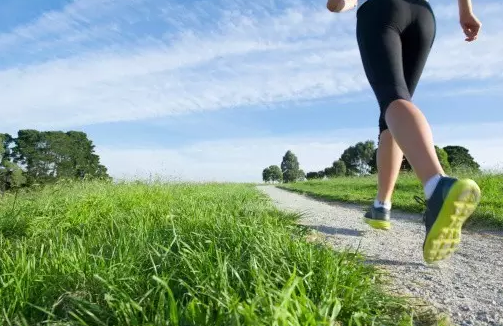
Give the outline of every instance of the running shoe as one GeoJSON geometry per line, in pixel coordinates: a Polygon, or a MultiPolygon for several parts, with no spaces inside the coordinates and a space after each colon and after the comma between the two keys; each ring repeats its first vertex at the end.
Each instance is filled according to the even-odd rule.
{"type": "Polygon", "coordinates": [[[466,179],[460,180],[455,178],[447,177],[442,177],[435,189],[430,199],[424,200],[416,196],[416,200],[426,206],[423,216],[423,220],[426,228],[426,235],[423,244],[423,258],[428,263],[433,263],[448,258],[456,251],[461,240],[461,232],[463,225],[476,209],[480,201],[481,192],[479,187],[474,180],[466,179]]]}
{"type": "Polygon", "coordinates": [[[364,222],[376,229],[382,229],[386,230],[390,229],[391,225],[390,220],[390,210],[384,207],[375,207],[373,203],[364,216],[364,222]]]}

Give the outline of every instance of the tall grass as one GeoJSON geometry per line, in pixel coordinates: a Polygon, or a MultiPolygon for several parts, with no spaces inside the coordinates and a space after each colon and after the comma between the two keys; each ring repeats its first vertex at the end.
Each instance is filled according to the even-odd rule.
{"type": "Polygon", "coordinates": [[[358,256],[335,252],[322,245],[305,241],[303,232],[293,223],[295,217],[278,211],[251,186],[230,184],[178,185],[114,184],[97,182],[53,185],[39,191],[23,194],[16,198],[11,194],[0,201],[0,325],[34,325],[42,323],[56,325],[351,325],[411,325],[411,310],[403,302],[380,291],[376,271],[361,262],[358,256]]]}
{"type": "MultiPolygon", "coordinates": [[[[310,181],[278,185],[282,188],[306,194],[315,197],[329,200],[347,202],[365,205],[369,205],[375,199],[377,188],[377,177],[374,175],[362,177],[342,177],[325,180],[314,180],[310,181]]],[[[503,229],[503,174],[488,173],[470,174],[460,172],[451,174],[461,178],[467,177],[471,178],[477,182],[481,189],[482,194],[481,203],[466,225],[475,228],[492,228],[503,229]]],[[[394,208],[410,212],[419,213],[423,212],[425,207],[414,200],[414,196],[424,197],[422,187],[416,176],[410,173],[402,173],[399,178],[392,199],[394,208]]]]}

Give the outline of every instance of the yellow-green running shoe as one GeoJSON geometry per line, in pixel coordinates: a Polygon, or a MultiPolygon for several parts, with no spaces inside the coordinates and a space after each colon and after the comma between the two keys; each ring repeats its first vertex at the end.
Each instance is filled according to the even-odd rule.
{"type": "Polygon", "coordinates": [[[439,181],[430,199],[425,201],[416,196],[416,200],[425,204],[426,208],[423,217],[426,229],[426,234],[423,246],[423,254],[424,260],[428,263],[433,263],[450,257],[457,249],[461,239],[461,230],[463,225],[476,209],[480,201],[481,192],[479,187],[474,180],[466,179],[459,180],[455,178],[443,176],[439,181]]]}
{"type": "Polygon", "coordinates": [[[376,207],[372,204],[364,216],[364,222],[376,229],[382,229],[386,230],[390,229],[391,225],[390,220],[390,210],[384,207],[376,207]]]}

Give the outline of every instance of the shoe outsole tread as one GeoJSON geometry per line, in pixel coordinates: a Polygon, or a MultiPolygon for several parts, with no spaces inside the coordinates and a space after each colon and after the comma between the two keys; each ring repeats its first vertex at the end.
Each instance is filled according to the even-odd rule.
{"type": "Polygon", "coordinates": [[[432,263],[449,258],[458,248],[461,238],[461,230],[464,224],[476,209],[480,201],[481,193],[479,186],[472,180],[459,180],[454,183],[446,197],[438,216],[435,221],[425,239],[423,250],[423,258],[428,263],[432,263]]]}
{"type": "Polygon", "coordinates": [[[387,221],[374,220],[374,219],[364,217],[364,222],[376,229],[378,229],[389,230],[391,227],[391,223],[387,221]]]}

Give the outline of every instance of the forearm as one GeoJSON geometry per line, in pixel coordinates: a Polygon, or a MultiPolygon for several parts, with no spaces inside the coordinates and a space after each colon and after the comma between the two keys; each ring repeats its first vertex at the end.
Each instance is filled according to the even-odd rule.
{"type": "Polygon", "coordinates": [[[347,11],[354,8],[357,4],[357,0],[328,0],[327,5],[327,9],[332,12],[342,12],[347,11]]]}
{"type": "Polygon", "coordinates": [[[458,5],[460,14],[463,13],[471,13],[472,11],[472,5],[471,0],[458,0],[458,5]]]}

